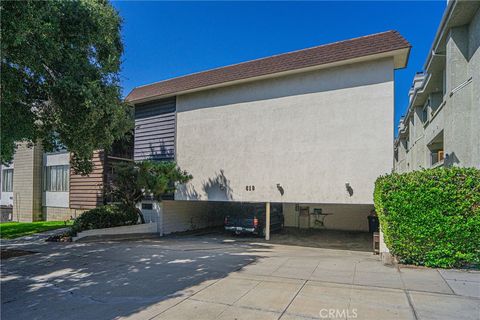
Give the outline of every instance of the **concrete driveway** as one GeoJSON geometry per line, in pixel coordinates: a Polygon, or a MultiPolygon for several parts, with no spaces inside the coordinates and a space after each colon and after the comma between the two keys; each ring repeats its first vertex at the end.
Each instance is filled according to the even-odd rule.
{"type": "Polygon", "coordinates": [[[398,269],[382,266],[377,257],[367,252],[313,248],[255,242],[244,239],[237,241],[222,237],[198,236],[131,241],[71,244],[20,241],[8,242],[7,246],[38,253],[3,260],[1,267],[1,318],[6,319],[257,319],[480,319],[480,273],[474,272],[405,268],[398,269]]]}

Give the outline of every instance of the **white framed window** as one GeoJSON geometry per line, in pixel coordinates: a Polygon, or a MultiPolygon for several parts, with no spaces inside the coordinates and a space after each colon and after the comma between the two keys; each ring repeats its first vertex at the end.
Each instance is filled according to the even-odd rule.
{"type": "Polygon", "coordinates": [[[70,169],[69,165],[56,165],[52,166],[46,166],[44,170],[44,191],[57,192],[64,192],[69,191],[69,169],[70,169]]]}
{"type": "Polygon", "coordinates": [[[2,192],[13,192],[13,169],[3,169],[2,172],[2,192]]]}

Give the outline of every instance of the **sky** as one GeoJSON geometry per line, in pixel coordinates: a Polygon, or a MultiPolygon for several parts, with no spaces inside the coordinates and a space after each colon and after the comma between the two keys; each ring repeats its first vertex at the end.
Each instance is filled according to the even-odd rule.
{"type": "Polygon", "coordinates": [[[112,2],[123,18],[122,35],[125,47],[121,75],[124,97],[128,94],[134,87],[213,68],[347,39],[390,30],[397,30],[413,45],[407,68],[395,71],[395,130],[401,116],[405,114],[408,103],[408,91],[415,73],[422,70],[446,5],[446,0],[438,1],[338,2],[182,2],[126,1],[112,2]]]}

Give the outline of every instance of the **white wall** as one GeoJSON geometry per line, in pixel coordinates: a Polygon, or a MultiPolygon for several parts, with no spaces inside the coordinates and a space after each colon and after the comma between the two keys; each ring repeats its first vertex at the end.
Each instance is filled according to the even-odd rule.
{"type": "Polygon", "coordinates": [[[43,164],[44,166],[63,165],[69,165],[70,161],[70,154],[67,152],[61,152],[57,153],[44,153],[43,158],[43,164]]]}
{"type": "Polygon", "coordinates": [[[218,221],[214,216],[210,216],[212,205],[206,202],[192,201],[162,201],[162,228],[163,234],[167,234],[175,232],[179,232],[204,228],[211,226],[222,225],[223,220],[218,221]]]}
{"type": "Polygon", "coordinates": [[[68,208],[69,206],[69,192],[58,192],[60,191],[54,192],[45,191],[43,192],[43,196],[42,203],[43,201],[43,206],[48,207],[57,207],[68,208]]]}
{"type": "MultiPolygon", "coordinates": [[[[57,192],[43,191],[42,194],[42,205],[45,207],[54,207],[69,208],[69,191],[64,192],[56,191],[57,192]]],[[[63,152],[61,153],[45,153],[43,157],[43,166],[64,165],[69,165],[70,161],[70,154],[67,152],[63,152]]],[[[42,179],[45,179],[43,171],[42,175],[42,179]]]]}
{"type": "Polygon", "coordinates": [[[223,223],[223,216],[214,214],[215,203],[200,201],[177,201],[165,200],[160,203],[152,200],[143,200],[142,203],[138,203],[137,206],[143,213],[146,223],[154,222],[158,224],[158,231],[161,236],[177,232],[181,232],[216,226],[221,226],[223,223]],[[152,210],[142,208],[142,204],[152,204],[152,210]]]}
{"type": "Polygon", "coordinates": [[[378,176],[391,171],[393,162],[393,59],[373,61],[259,81],[189,94],[177,97],[177,120],[176,155],[179,166],[192,174],[194,179],[176,193],[175,199],[291,202],[310,203],[334,203],[371,204],[374,182],[378,176]],[[348,194],[345,185],[348,181],[353,189],[353,195],[348,194]],[[277,187],[277,183],[281,184],[285,193],[282,197],[277,187]],[[255,191],[246,191],[246,186],[255,185],[255,191]]]}
{"type": "Polygon", "coordinates": [[[73,236],[73,241],[77,241],[88,237],[123,236],[136,236],[154,234],[158,233],[158,227],[157,223],[146,223],[142,224],[123,226],[107,228],[87,230],[80,232],[74,237],[73,236]]]}
{"type": "Polygon", "coordinates": [[[3,183],[3,169],[7,169],[14,168],[14,164],[12,163],[9,165],[0,165],[0,201],[0,205],[5,206],[13,206],[13,192],[2,192],[1,187],[3,183]]]}
{"type": "Polygon", "coordinates": [[[2,192],[1,195],[0,204],[3,206],[13,206],[13,192],[2,192]]]}
{"type": "MultiPolygon", "coordinates": [[[[357,231],[368,231],[368,221],[367,217],[374,208],[373,205],[345,204],[299,204],[299,207],[309,207],[310,217],[309,222],[310,228],[323,229],[357,231]],[[314,209],[321,209],[323,214],[328,214],[325,216],[316,216],[314,213],[314,209]]],[[[299,227],[299,211],[295,211],[296,204],[289,204],[283,204],[284,222],[285,227],[299,227]]]]}

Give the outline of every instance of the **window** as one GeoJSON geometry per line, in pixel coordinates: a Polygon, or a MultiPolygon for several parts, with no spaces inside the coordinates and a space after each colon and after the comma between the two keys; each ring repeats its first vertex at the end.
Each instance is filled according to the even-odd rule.
{"type": "Polygon", "coordinates": [[[442,165],[444,160],[445,155],[444,150],[444,140],[443,131],[442,131],[434,138],[433,138],[431,142],[427,145],[430,152],[430,160],[431,160],[430,164],[431,166],[435,166],[442,165]]]}
{"type": "Polygon", "coordinates": [[[434,150],[436,151],[431,151],[431,166],[433,166],[444,161],[444,151],[442,150],[434,150]]]}
{"type": "Polygon", "coordinates": [[[49,166],[45,167],[44,191],[69,191],[69,165],[57,165],[55,166],[49,166]]]}
{"type": "Polygon", "coordinates": [[[13,192],[13,169],[4,169],[2,173],[2,192],[13,192]]]}
{"type": "Polygon", "coordinates": [[[431,94],[430,93],[430,98],[429,98],[431,110],[431,114],[433,115],[438,108],[439,108],[443,101],[443,97],[444,99],[442,92],[436,92],[431,94]]]}
{"type": "Polygon", "coordinates": [[[430,102],[430,100],[428,100],[426,104],[424,106],[422,110],[421,116],[422,120],[421,118],[423,124],[427,123],[428,119],[428,113],[430,102]]]}
{"type": "Polygon", "coordinates": [[[153,210],[153,204],[151,203],[142,203],[142,210],[153,210]]]}

